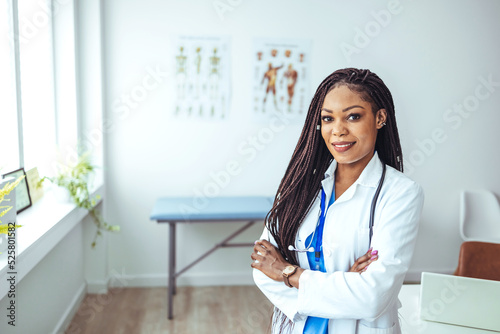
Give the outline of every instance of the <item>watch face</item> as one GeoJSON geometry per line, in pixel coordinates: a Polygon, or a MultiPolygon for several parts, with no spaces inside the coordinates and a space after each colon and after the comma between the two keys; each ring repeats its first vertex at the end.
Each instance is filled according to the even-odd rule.
{"type": "Polygon", "coordinates": [[[293,273],[295,269],[295,267],[293,266],[287,266],[283,271],[283,273],[288,275],[289,274],[293,273]]]}

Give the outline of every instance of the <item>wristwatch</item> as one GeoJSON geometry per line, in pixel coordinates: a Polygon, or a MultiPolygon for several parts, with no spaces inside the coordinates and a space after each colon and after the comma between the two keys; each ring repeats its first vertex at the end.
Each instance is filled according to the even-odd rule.
{"type": "Polygon", "coordinates": [[[282,272],[282,273],[284,280],[285,285],[291,288],[294,287],[290,284],[289,279],[289,277],[293,275],[297,270],[297,266],[289,265],[290,266],[286,266],[282,272]]]}

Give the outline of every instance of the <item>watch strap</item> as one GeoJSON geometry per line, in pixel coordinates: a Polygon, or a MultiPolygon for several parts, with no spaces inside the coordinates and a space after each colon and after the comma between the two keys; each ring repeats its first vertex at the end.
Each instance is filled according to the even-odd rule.
{"type": "Polygon", "coordinates": [[[292,286],[289,280],[289,277],[296,273],[297,269],[297,266],[293,266],[294,268],[294,269],[291,273],[287,274],[283,273],[283,276],[285,285],[289,287],[289,288],[293,288],[293,284],[292,286]]]}

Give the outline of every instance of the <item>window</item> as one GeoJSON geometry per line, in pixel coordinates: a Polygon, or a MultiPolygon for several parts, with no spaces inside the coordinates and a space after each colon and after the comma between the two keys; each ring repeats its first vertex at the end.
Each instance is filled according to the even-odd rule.
{"type": "MultiPolygon", "coordinates": [[[[78,120],[85,124],[86,118],[78,119],[76,48],[75,23],[83,17],[76,17],[79,8],[95,10],[88,16],[84,16],[82,21],[88,27],[94,28],[96,16],[100,20],[100,3],[93,1],[59,0],[0,0],[0,169],[0,175],[23,166],[27,170],[37,166],[41,176],[54,176],[54,162],[70,163],[75,160],[79,125],[78,120]]],[[[24,257],[26,266],[23,271],[26,274],[67,235],[68,231],[82,220],[84,213],[73,206],[59,203],[44,195],[36,205],[20,214],[17,218],[19,224],[24,226],[21,233],[17,234],[16,247],[16,255],[24,257]]],[[[96,115],[102,115],[100,75],[84,82],[88,86],[86,99],[97,97],[92,108],[96,115]]],[[[0,257],[0,276],[7,272],[7,257],[0,257]]],[[[103,192],[102,182],[95,187],[96,193],[103,192]]],[[[100,60],[100,48],[96,48],[96,58],[100,60]]],[[[88,71],[91,66],[86,65],[84,70],[88,71]]],[[[101,28],[97,28],[98,35],[101,28]]]]}
{"type": "Polygon", "coordinates": [[[50,164],[50,160],[53,156],[53,152],[56,143],[54,95],[54,86],[52,28],[49,6],[41,8],[44,2],[37,0],[19,0],[18,5],[18,32],[20,64],[21,101],[24,163],[24,167],[28,169],[37,166],[42,174],[48,173],[47,168],[50,164]]]}
{"type": "Polygon", "coordinates": [[[0,0],[0,36],[4,37],[0,39],[0,174],[14,170],[19,168],[18,119],[16,100],[15,60],[12,39],[13,33],[12,28],[11,15],[9,15],[9,7],[7,1],[0,0]]]}
{"type": "Polygon", "coordinates": [[[0,119],[2,138],[0,146],[0,174],[22,167],[28,170],[37,166],[41,175],[49,176],[54,174],[54,161],[61,160],[61,155],[75,152],[77,137],[77,121],[74,28],[73,6],[68,4],[64,5],[48,0],[0,0],[0,9],[1,35],[9,38],[0,38],[0,79],[1,113],[0,119]]]}

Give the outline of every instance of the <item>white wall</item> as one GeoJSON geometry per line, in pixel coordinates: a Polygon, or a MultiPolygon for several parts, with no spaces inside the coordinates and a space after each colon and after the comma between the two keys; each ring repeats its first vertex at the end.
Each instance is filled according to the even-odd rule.
{"type": "MultiPolygon", "coordinates": [[[[336,69],[351,66],[372,69],[385,81],[394,96],[398,122],[408,173],[424,187],[426,199],[416,252],[411,271],[417,273],[423,270],[450,272],[456,266],[460,241],[458,230],[458,196],[461,189],[486,188],[500,194],[500,156],[496,145],[500,140],[499,86],[472,111],[459,116],[446,111],[455,105],[473,101],[470,97],[481,83],[480,77],[500,82],[500,47],[494,35],[500,28],[500,2],[492,0],[470,1],[418,1],[402,0],[396,4],[385,1],[346,2],[342,1],[231,1],[233,10],[225,12],[222,20],[214,8],[214,4],[227,1],[108,0],[104,2],[104,46],[106,145],[107,208],[110,222],[122,225],[122,232],[109,236],[109,268],[125,274],[131,285],[166,285],[168,245],[168,229],[149,220],[149,213],[156,198],[160,196],[195,196],[211,179],[211,173],[223,170],[228,161],[235,159],[242,163],[242,170],[218,195],[274,195],[301,130],[301,123],[290,124],[249,163],[238,152],[236,148],[250,136],[257,135],[266,124],[253,123],[250,116],[251,94],[252,43],[254,37],[311,38],[312,42],[311,95],[323,78],[336,69]],[[230,120],[218,122],[179,121],[169,116],[172,99],[172,76],[167,76],[158,88],[149,92],[147,98],[127,114],[115,107],[122,96],[141,83],[150,67],[169,71],[170,39],[174,34],[211,35],[228,35],[232,37],[232,104],[230,120]],[[372,30],[372,36],[366,46],[360,44],[358,29],[373,28],[376,13],[388,8],[396,12],[379,31],[372,30]],[[355,46],[358,42],[359,51],[347,58],[340,47],[346,43],[355,46]],[[445,139],[438,143],[429,141],[436,129],[442,129],[445,139]]],[[[227,249],[219,251],[186,273],[182,284],[229,284],[250,283],[250,249],[227,249]]],[[[178,227],[179,268],[237,227],[223,224],[202,225],[196,224],[178,227]]],[[[261,226],[247,232],[240,240],[250,241],[259,237],[261,226]]],[[[486,94],[484,86],[479,92],[486,94]]]]}

